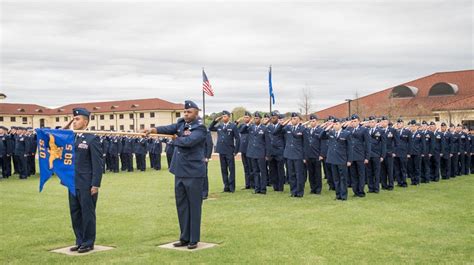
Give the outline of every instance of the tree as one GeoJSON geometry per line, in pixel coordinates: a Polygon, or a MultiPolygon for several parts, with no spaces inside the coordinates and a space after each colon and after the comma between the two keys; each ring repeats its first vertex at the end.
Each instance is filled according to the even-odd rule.
{"type": "Polygon", "coordinates": [[[239,119],[239,118],[244,116],[246,111],[247,111],[246,108],[245,108],[241,106],[237,106],[239,107],[235,107],[232,111],[233,119],[235,120],[239,119]]]}
{"type": "Polygon", "coordinates": [[[313,106],[312,101],[312,97],[310,88],[306,87],[301,90],[301,92],[300,101],[298,105],[299,105],[299,108],[303,115],[306,117],[311,113],[313,106]]]}

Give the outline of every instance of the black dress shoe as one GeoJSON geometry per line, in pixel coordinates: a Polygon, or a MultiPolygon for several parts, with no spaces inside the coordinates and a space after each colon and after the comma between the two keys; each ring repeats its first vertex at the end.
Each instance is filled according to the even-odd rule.
{"type": "Polygon", "coordinates": [[[78,249],[82,246],[77,245],[72,247],[69,249],[71,252],[75,252],[79,250],[78,249]]]}
{"type": "Polygon", "coordinates": [[[78,253],[85,253],[90,251],[94,249],[94,247],[92,246],[82,246],[78,249],[78,253]]]}
{"type": "Polygon", "coordinates": [[[208,197],[206,196],[201,199],[205,200],[209,198],[208,197]]]}
{"type": "Polygon", "coordinates": [[[185,241],[181,241],[180,239],[180,241],[173,244],[174,247],[181,247],[188,246],[189,244],[189,242],[185,241]]]}
{"type": "Polygon", "coordinates": [[[192,242],[188,244],[187,248],[190,249],[196,249],[198,245],[198,243],[196,242],[192,242]]]}

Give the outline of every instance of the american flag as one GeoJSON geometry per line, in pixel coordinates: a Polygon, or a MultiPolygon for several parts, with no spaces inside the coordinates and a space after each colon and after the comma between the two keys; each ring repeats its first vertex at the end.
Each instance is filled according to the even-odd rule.
{"type": "Polygon", "coordinates": [[[203,81],[203,90],[206,94],[210,96],[214,96],[214,92],[210,83],[204,70],[202,71],[203,81]]]}

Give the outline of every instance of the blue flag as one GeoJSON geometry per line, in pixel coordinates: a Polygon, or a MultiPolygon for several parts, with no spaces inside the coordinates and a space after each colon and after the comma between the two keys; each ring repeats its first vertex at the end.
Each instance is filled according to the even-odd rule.
{"type": "Polygon", "coordinates": [[[74,178],[75,174],[74,161],[74,142],[75,138],[73,130],[40,129],[36,129],[37,137],[39,159],[40,175],[40,184],[39,188],[41,192],[45,183],[49,180],[53,172],[58,176],[61,181],[61,184],[67,187],[70,192],[75,196],[75,185],[74,178]]]}
{"type": "Polygon", "coordinates": [[[272,104],[274,105],[275,103],[275,99],[273,91],[272,82],[272,69],[270,65],[269,71],[269,75],[268,79],[269,83],[269,94],[272,100],[272,104]]]}

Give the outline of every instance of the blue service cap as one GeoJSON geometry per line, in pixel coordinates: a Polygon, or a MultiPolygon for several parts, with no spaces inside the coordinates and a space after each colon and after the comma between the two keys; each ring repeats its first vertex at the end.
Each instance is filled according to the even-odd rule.
{"type": "Polygon", "coordinates": [[[8,128],[4,126],[0,126],[0,129],[7,130],[8,132],[8,128]]]}
{"type": "Polygon", "coordinates": [[[271,112],[270,115],[273,116],[279,116],[279,111],[275,110],[271,112]]]}
{"type": "Polygon", "coordinates": [[[13,130],[16,130],[17,128],[17,126],[11,126],[12,131],[13,130]]]}
{"type": "Polygon", "coordinates": [[[371,120],[376,120],[376,117],[374,116],[370,116],[369,115],[368,120],[373,121],[371,120]]]}
{"type": "Polygon", "coordinates": [[[231,113],[229,111],[225,110],[223,110],[222,113],[222,115],[226,115],[230,116],[231,113]]]}
{"type": "Polygon", "coordinates": [[[195,109],[199,109],[198,105],[192,101],[190,100],[186,100],[185,103],[185,109],[190,109],[194,108],[195,109]]]}
{"type": "Polygon", "coordinates": [[[403,119],[400,118],[396,121],[399,123],[404,122],[403,119]]]}
{"type": "Polygon", "coordinates": [[[436,125],[435,122],[432,121],[428,124],[431,125],[436,125]]]}
{"type": "Polygon", "coordinates": [[[252,116],[252,114],[250,112],[246,111],[245,110],[244,116],[252,116]]]}
{"type": "Polygon", "coordinates": [[[291,117],[300,117],[300,115],[296,112],[292,112],[291,115],[291,117]]]}
{"type": "Polygon", "coordinates": [[[387,120],[389,119],[385,116],[381,116],[380,119],[380,120],[385,121],[383,120],[387,120]]]}
{"type": "Polygon", "coordinates": [[[258,118],[262,118],[261,114],[259,114],[261,113],[257,111],[254,113],[254,117],[258,118]]]}
{"type": "Polygon", "coordinates": [[[427,122],[423,120],[421,124],[424,125],[428,125],[428,123],[427,122]]]}
{"type": "Polygon", "coordinates": [[[310,114],[309,116],[309,120],[317,120],[317,115],[315,114],[310,114]]]}
{"type": "Polygon", "coordinates": [[[444,127],[448,125],[444,122],[442,122],[441,125],[442,126],[444,127]]]}
{"type": "Polygon", "coordinates": [[[333,120],[332,120],[334,123],[341,122],[341,120],[339,118],[333,117],[333,120]]]}
{"type": "Polygon", "coordinates": [[[17,130],[25,130],[25,127],[19,126],[18,125],[17,130]]]}
{"type": "Polygon", "coordinates": [[[264,118],[270,118],[270,115],[267,113],[265,113],[264,116],[264,118]]]}
{"type": "Polygon", "coordinates": [[[280,119],[284,119],[285,117],[285,115],[283,114],[279,114],[278,117],[280,119]]]}
{"type": "Polygon", "coordinates": [[[360,120],[360,118],[358,114],[355,114],[351,115],[350,119],[352,120],[356,119],[360,120]]]}
{"type": "Polygon", "coordinates": [[[416,120],[411,120],[409,124],[411,125],[415,125],[416,124],[416,120]]]}
{"type": "Polygon", "coordinates": [[[90,116],[90,112],[87,109],[83,108],[74,108],[73,111],[73,116],[77,116],[80,115],[89,117],[90,116]]]}

